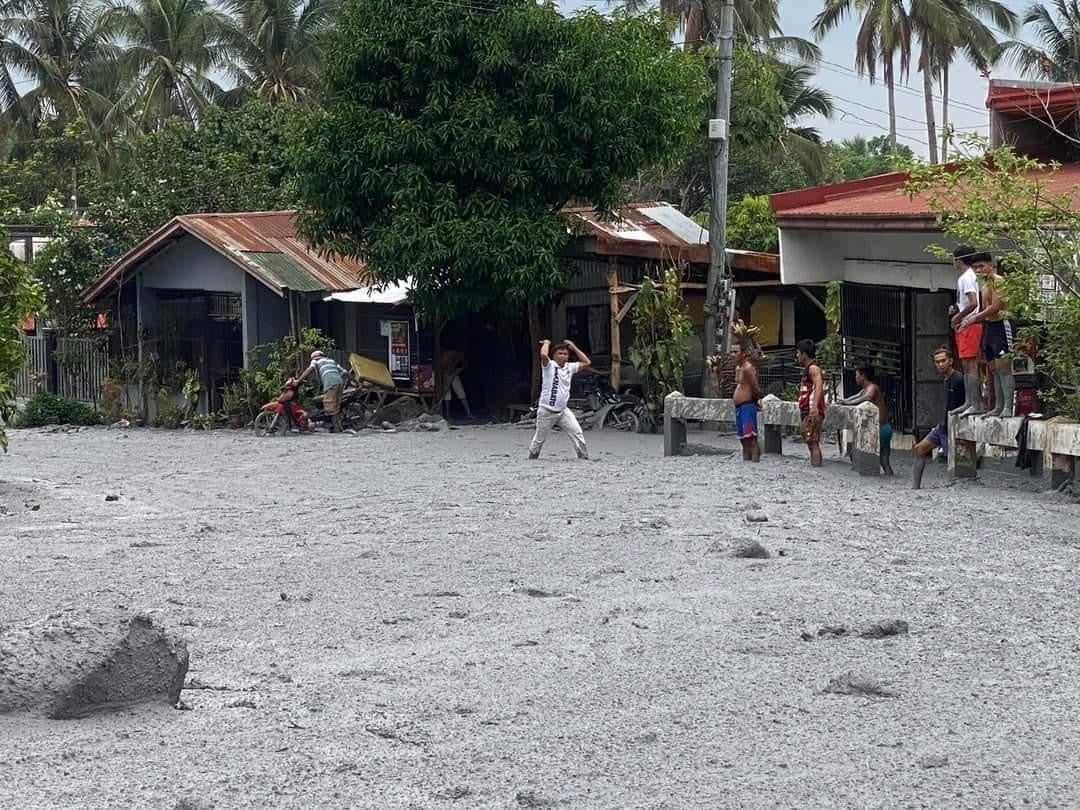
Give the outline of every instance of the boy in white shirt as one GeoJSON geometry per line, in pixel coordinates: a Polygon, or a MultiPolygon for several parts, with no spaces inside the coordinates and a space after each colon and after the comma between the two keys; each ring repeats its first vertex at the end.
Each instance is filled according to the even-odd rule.
{"type": "Polygon", "coordinates": [[[973,323],[969,318],[980,311],[980,288],[979,279],[974,268],[975,258],[985,255],[977,253],[971,247],[964,245],[954,250],[954,266],[959,274],[956,304],[950,308],[951,324],[955,334],[957,357],[961,361],[964,377],[966,397],[964,408],[956,412],[965,415],[975,415],[983,412],[981,390],[978,367],[981,351],[983,328],[982,323],[973,323]]]}
{"type": "Polygon", "coordinates": [[[571,341],[558,344],[552,349],[550,340],[543,340],[540,347],[540,356],[542,368],[542,382],[536,417],[536,430],[529,447],[529,460],[539,459],[542,447],[553,427],[558,426],[570,436],[578,458],[588,460],[588,453],[582,430],[573,412],[567,406],[570,395],[571,379],[578,371],[591,365],[591,359],[571,341]],[[568,362],[571,349],[578,358],[578,362],[568,362]]]}

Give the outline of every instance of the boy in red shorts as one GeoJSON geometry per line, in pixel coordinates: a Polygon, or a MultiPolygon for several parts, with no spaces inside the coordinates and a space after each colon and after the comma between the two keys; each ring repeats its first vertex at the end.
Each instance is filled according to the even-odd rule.
{"type": "Polygon", "coordinates": [[[954,266],[959,274],[956,303],[950,310],[952,327],[954,331],[958,357],[962,365],[965,389],[965,405],[958,413],[965,416],[980,414],[983,410],[978,369],[983,333],[982,323],[968,321],[970,317],[980,311],[980,286],[975,267],[976,259],[987,255],[979,253],[969,246],[963,245],[954,250],[954,266]]]}

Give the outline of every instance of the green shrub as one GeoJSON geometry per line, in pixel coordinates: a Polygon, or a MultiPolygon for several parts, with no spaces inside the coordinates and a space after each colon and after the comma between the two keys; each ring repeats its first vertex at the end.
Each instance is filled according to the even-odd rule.
{"type": "Polygon", "coordinates": [[[48,425],[96,425],[100,423],[100,415],[86,404],[46,392],[38,392],[20,412],[17,418],[17,426],[22,427],[40,427],[48,425]]]}
{"type": "Polygon", "coordinates": [[[157,427],[169,429],[177,429],[183,426],[185,419],[185,413],[184,408],[177,404],[167,389],[161,388],[158,393],[157,400],[157,414],[156,423],[157,427]]]}

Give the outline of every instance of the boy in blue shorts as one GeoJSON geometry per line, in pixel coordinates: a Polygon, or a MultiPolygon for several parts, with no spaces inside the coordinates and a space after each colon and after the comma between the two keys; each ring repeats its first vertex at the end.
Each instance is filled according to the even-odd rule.
{"type": "Polygon", "coordinates": [[[736,388],[734,394],[736,432],[742,445],[743,461],[759,462],[761,453],[758,441],[758,413],[762,396],[758,383],[758,374],[749,354],[747,344],[741,339],[733,344],[730,354],[735,365],[736,388]]]}
{"type": "Polygon", "coordinates": [[[942,421],[929,432],[914,448],[913,489],[921,489],[923,476],[927,462],[936,450],[940,451],[944,459],[948,453],[948,420],[950,412],[957,412],[965,400],[964,376],[954,369],[954,354],[948,346],[942,346],[932,354],[936,371],[943,377],[945,408],[942,421]]]}

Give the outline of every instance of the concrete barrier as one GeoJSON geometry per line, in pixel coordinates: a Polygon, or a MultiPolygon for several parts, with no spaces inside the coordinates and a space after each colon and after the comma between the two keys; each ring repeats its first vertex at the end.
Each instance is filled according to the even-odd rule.
{"type": "MultiPolygon", "coordinates": [[[[875,476],[880,474],[880,429],[878,409],[869,402],[858,406],[828,405],[823,426],[823,433],[845,430],[852,431],[854,438],[852,459],[854,468],[862,475],[875,476]]],[[[733,400],[686,397],[675,392],[665,399],[664,426],[664,456],[681,456],[687,441],[687,421],[733,423],[735,418],[735,408],[733,400]]],[[[783,428],[801,428],[801,419],[798,404],[769,395],[763,399],[759,419],[762,452],[772,454],[781,454],[783,428]]]]}
{"type": "MultiPolygon", "coordinates": [[[[1029,420],[1027,448],[1032,454],[1031,476],[1043,478],[1048,488],[1057,489],[1075,479],[1076,460],[1080,455],[1080,423],[1055,420],[1029,420]]],[[[1018,435],[1024,418],[974,417],[951,416],[949,420],[949,438],[950,450],[948,466],[951,477],[969,480],[977,476],[978,448],[980,444],[1012,449],[1019,449],[1018,435]]]]}

